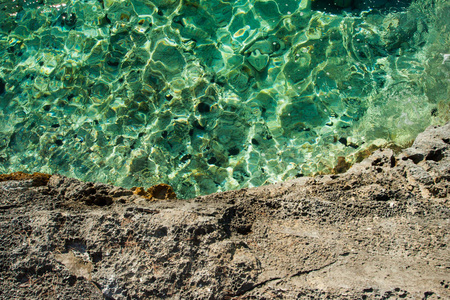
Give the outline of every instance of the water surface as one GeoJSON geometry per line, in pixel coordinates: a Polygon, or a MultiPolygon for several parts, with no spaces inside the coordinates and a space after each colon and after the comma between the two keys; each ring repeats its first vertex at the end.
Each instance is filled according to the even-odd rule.
{"type": "Polygon", "coordinates": [[[172,185],[180,197],[188,197],[220,191],[261,185],[306,175],[332,172],[341,156],[351,164],[374,146],[393,145],[405,147],[430,124],[441,124],[449,120],[450,24],[450,4],[443,0],[391,1],[336,1],[180,0],[30,0],[0,1],[0,173],[19,171],[57,173],[90,181],[99,181],[127,187],[148,186],[162,182],[172,185]]]}

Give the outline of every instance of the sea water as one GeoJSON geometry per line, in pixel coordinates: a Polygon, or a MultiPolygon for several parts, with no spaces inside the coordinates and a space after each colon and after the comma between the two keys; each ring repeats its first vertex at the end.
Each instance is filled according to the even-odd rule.
{"type": "Polygon", "coordinates": [[[340,1],[326,0],[0,0],[0,173],[17,171],[57,173],[89,181],[98,181],[126,187],[151,185],[163,182],[172,185],[181,198],[246,187],[258,186],[301,176],[335,172],[337,163],[350,165],[376,148],[386,146],[404,147],[409,145],[418,133],[431,124],[441,124],[449,120],[450,24],[450,2],[442,0],[389,1],[383,0],[340,1]]]}

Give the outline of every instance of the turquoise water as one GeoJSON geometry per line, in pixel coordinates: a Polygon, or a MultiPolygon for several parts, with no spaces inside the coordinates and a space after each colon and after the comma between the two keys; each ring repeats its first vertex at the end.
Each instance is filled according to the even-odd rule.
{"type": "Polygon", "coordinates": [[[443,0],[392,1],[374,0],[366,1],[296,0],[273,1],[163,0],[0,0],[0,173],[19,171],[57,173],[90,181],[100,181],[126,187],[151,185],[163,182],[173,186],[179,197],[185,198],[214,192],[261,185],[306,175],[331,172],[341,156],[351,164],[368,149],[388,145],[406,146],[429,124],[441,124],[449,120],[450,26],[450,4],[443,0]]]}

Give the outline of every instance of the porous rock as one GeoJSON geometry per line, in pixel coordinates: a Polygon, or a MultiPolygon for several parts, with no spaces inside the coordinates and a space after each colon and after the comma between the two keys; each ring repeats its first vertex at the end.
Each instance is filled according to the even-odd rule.
{"type": "Polygon", "coordinates": [[[380,149],[344,173],[302,178],[273,185],[214,194],[187,200],[170,199],[150,201],[127,190],[103,184],[87,183],[54,174],[45,185],[28,184],[26,179],[16,178],[21,189],[0,187],[0,273],[1,299],[31,298],[36,299],[272,299],[448,299],[450,295],[450,250],[449,246],[450,212],[449,190],[450,168],[450,124],[440,127],[431,127],[419,136],[411,147],[398,154],[389,149],[380,149]]]}

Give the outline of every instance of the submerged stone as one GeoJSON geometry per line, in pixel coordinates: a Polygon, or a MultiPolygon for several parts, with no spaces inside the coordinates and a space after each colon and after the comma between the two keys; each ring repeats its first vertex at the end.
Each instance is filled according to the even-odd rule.
{"type": "Polygon", "coordinates": [[[48,182],[51,176],[50,174],[41,173],[37,172],[30,174],[22,172],[13,172],[15,173],[5,174],[0,174],[0,182],[5,181],[20,181],[27,180],[25,181],[31,180],[33,186],[42,186],[47,185],[48,182]]]}
{"type": "Polygon", "coordinates": [[[261,72],[267,65],[269,61],[269,56],[266,54],[260,54],[262,53],[258,50],[253,51],[251,54],[247,59],[250,64],[259,72],[261,72]]]}
{"type": "Polygon", "coordinates": [[[153,201],[160,200],[165,200],[176,199],[176,195],[172,187],[166,184],[160,184],[153,186],[145,190],[142,187],[132,188],[134,194],[137,195],[141,196],[145,198],[153,201]]]}

